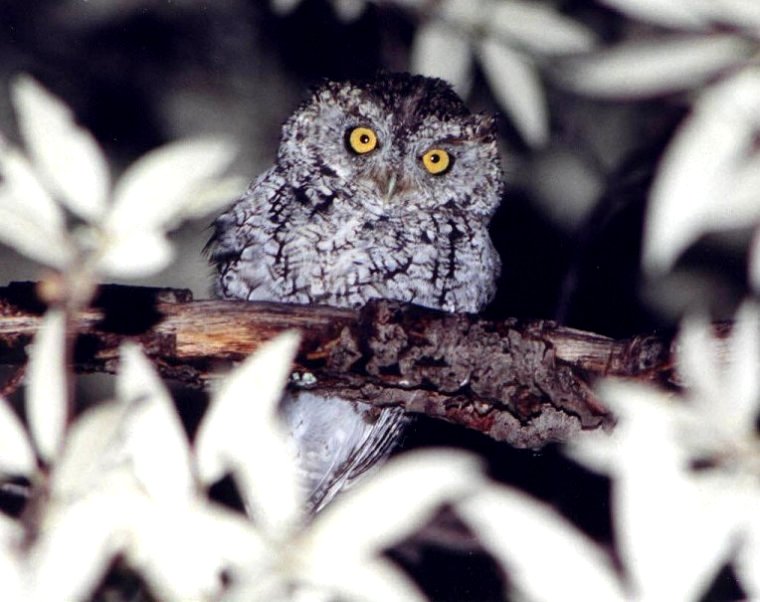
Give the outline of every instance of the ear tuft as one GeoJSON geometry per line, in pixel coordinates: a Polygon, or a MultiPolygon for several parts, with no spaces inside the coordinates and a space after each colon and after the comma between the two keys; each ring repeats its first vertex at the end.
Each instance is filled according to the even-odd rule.
{"type": "Polygon", "coordinates": [[[477,113],[477,114],[472,115],[475,127],[475,136],[485,142],[493,141],[497,135],[497,128],[496,128],[498,116],[488,113],[477,113]]]}

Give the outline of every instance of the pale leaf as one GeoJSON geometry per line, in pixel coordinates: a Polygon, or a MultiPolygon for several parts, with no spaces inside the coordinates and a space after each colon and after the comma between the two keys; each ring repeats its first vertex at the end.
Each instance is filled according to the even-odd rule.
{"type": "Polygon", "coordinates": [[[11,601],[21,601],[27,599],[23,580],[25,567],[24,562],[25,558],[21,553],[28,538],[28,534],[21,521],[12,519],[4,513],[0,513],[0,599],[11,601]]]}
{"type": "Polygon", "coordinates": [[[275,13],[283,15],[287,14],[291,12],[300,4],[301,0],[270,0],[270,5],[275,13]]]}
{"type": "Polygon", "coordinates": [[[755,293],[760,292],[760,228],[754,234],[750,249],[749,266],[749,281],[755,293]]]}
{"type": "Polygon", "coordinates": [[[751,206],[731,205],[725,191],[731,191],[737,171],[745,164],[746,158],[753,146],[760,107],[760,69],[747,69],[706,91],[700,98],[692,115],[683,123],[661,162],[652,189],[644,233],[643,264],[646,269],[654,273],[668,270],[683,250],[703,233],[718,228],[745,226],[747,215],[757,214],[751,206]]]}
{"type": "Polygon", "coordinates": [[[127,500],[121,497],[94,495],[76,503],[50,509],[47,513],[41,527],[39,536],[29,554],[30,573],[29,578],[30,593],[28,598],[29,602],[47,602],[53,600],[87,600],[105,574],[120,546],[118,534],[119,524],[128,509],[127,500]]]}
{"type": "Polygon", "coordinates": [[[3,181],[0,185],[0,240],[12,246],[20,252],[42,263],[56,267],[63,267],[71,260],[73,253],[66,235],[64,216],[61,209],[44,189],[26,158],[10,146],[0,143],[0,175],[3,181]]]}
{"type": "Polygon", "coordinates": [[[602,600],[611,602],[626,599],[608,558],[585,536],[553,511],[523,494],[499,485],[489,485],[477,494],[455,506],[458,512],[480,541],[502,565],[517,589],[531,600],[602,600]]]}
{"type": "Polygon", "coordinates": [[[426,4],[427,0],[393,0],[396,5],[410,9],[418,9],[422,8],[426,4]]]}
{"type": "Polygon", "coordinates": [[[567,77],[574,88],[585,93],[608,98],[643,98],[682,91],[702,84],[729,67],[742,65],[753,48],[746,39],[730,34],[712,34],[708,35],[672,36],[662,39],[643,42],[639,41],[624,43],[586,58],[576,60],[569,67],[567,77]]]}
{"type": "Polygon", "coordinates": [[[431,20],[420,26],[415,35],[411,53],[411,71],[432,77],[438,77],[449,82],[460,96],[467,96],[472,82],[473,63],[470,43],[465,34],[441,21],[431,20]]]}
{"type": "Polygon", "coordinates": [[[626,455],[635,449],[636,438],[642,435],[640,429],[642,425],[650,423],[653,444],[663,446],[659,452],[668,457],[678,454],[677,441],[670,436],[684,416],[686,411],[685,405],[677,402],[667,393],[648,385],[615,379],[607,379],[600,382],[595,388],[598,395],[618,418],[620,426],[607,439],[614,442],[619,450],[618,459],[619,464],[611,468],[612,475],[624,469],[628,461],[626,455]],[[628,444],[635,445],[629,448],[628,444]]]}
{"type": "Polygon", "coordinates": [[[652,387],[610,379],[599,382],[595,387],[597,395],[610,409],[620,422],[612,433],[590,433],[569,443],[565,449],[569,455],[592,470],[614,476],[624,471],[631,455],[636,453],[636,441],[631,442],[630,429],[635,433],[638,424],[650,421],[653,432],[653,441],[669,445],[663,453],[673,454],[677,449],[677,441],[669,436],[674,432],[676,423],[684,417],[684,406],[675,404],[663,393],[652,387]]]}
{"type": "Polygon", "coordinates": [[[4,600],[15,601],[27,600],[28,596],[24,590],[25,588],[22,580],[23,570],[22,564],[18,556],[14,554],[11,546],[0,546],[0,598],[4,600]]]}
{"type": "Polygon", "coordinates": [[[124,344],[121,349],[121,367],[117,376],[116,387],[118,400],[130,408],[124,430],[134,473],[148,495],[158,501],[183,502],[194,496],[194,483],[192,478],[190,446],[169,393],[153,367],[136,344],[124,344]]]}
{"type": "Polygon", "coordinates": [[[490,0],[442,0],[437,8],[436,17],[445,22],[453,25],[460,29],[465,33],[475,34],[482,25],[484,12],[489,4],[490,0]]]}
{"type": "MultiPolygon", "coordinates": [[[[629,453],[630,465],[613,486],[613,514],[616,518],[616,531],[623,563],[629,570],[638,591],[642,592],[641,599],[660,600],[693,600],[701,598],[724,564],[729,559],[738,529],[738,520],[731,511],[725,492],[726,483],[711,482],[710,476],[689,475],[683,470],[676,470],[671,458],[655,456],[647,451],[643,458],[629,453]]],[[[638,445],[640,449],[650,443],[641,435],[638,445]]],[[[656,451],[662,448],[656,443],[651,447],[656,451]]]]}
{"type": "Polygon", "coordinates": [[[722,220],[714,224],[715,228],[732,227],[738,225],[753,223],[757,224],[760,219],[760,157],[754,155],[748,157],[743,163],[737,166],[729,189],[724,201],[726,207],[725,211],[715,216],[722,220]]]}
{"type": "MultiPolygon", "coordinates": [[[[227,564],[225,550],[219,533],[212,528],[216,523],[209,507],[201,503],[165,505],[144,505],[134,512],[130,531],[129,544],[124,553],[127,562],[139,572],[159,600],[181,602],[193,600],[219,600],[223,584],[220,577],[227,564]]],[[[238,522],[240,530],[245,530],[244,518],[240,517],[238,522]]],[[[255,545],[256,541],[250,537],[247,543],[255,545]]]]}
{"type": "Polygon", "coordinates": [[[753,37],[757,38],[760,25],[760,4],[752,0],[692,0],[692,3],[698,5],[701,14],[711,18],[713,22],[720,24],[729,24],[734,25],[753,37]]]}
{"type": "Polygon", "coordinates": [[[347,23],[358,19],[364,12],[367,5],[365,0],[332,0],[332,4],[336,14],[340,20],[347,23]]]}
{"type": "Polygon", "coordinates": [[[12,95],[20,129],[32,158],[50,186],[74,213],[89,221],[97,220],[104,213],[110,184],[108,166],[101,150],[90,133],[76,125],[71,111],[59,100],[28,76],[20,76],[13,82],[12,95]]]}
{"type": "Polygon", "coordinates": [[[4,513],[0,513],[0,549],[12,550],[16,551],[23,547],[24,542],[28,535],[26,531],[26,526],[22,524],[22,521],[15,519],[4,513]]]}
{"type": "Polygon", "coordinates": [[[741,534],[740,545],[733,565],[736,571],[739,583],[746,594],[748,600],[760,600],[760,572],[758,568],[760,564],[760,520],[757,515],[756,509],[758,503],[756,490],[752,502],[746,515],[748,519],[741,534]]]}
{"type": "Polygon", "coordinates": [[[161,231],[149,231],[133,230],[118,236],[106,234],[108,239],[104,250],[98,260],[98,270],[103,274],[123,278],[136,278],[148,276],[160,271],[170,264],[174,256],[174,249],[161,231]]]}
{"type": "Polygon", "coordinates": [[[299,338],[295,332],[287,332],[262,346],[227,377],[213,398],[196,436],[196,453],[199,475],[205,483],[210,484],[228,473],[232,473],[257,522],[265,533],[282,533],[300,521],[303,502],[292,441],[288,440],[278,414],[278,404],[290,373],[292,360],[298,348],[299,338]]]}
{"type": "Polygon", "coordinates": [[[234,146],[222,140],[209,138],[173,143],[152,151],[139,159],[124,173],[115,186],[113,205],[106,221],[106,228],[117,236],[128,235],[135,230],[167,230],[177,225],[186,205],[192,202],[195,195],[209,189],[211,185],[230,164],[235,154],[234,146]]]}
{"type": "Polygon", "coordinates": [[[577,462],[592,471],[601,474],[611,474],[619,463],[618,452],[616,442],[609,433],[599,432],[589,432],[568,442],[564,447],[564,453],[577,462]]]}
{"type": "Polygon", "coordinates": [[[10,246],[19,253],[43,264],[60,269],[64,269],[69,265],[74,254],[68,241],[60,231],[50,232],[41,228],[39,223],[28,216],[12,211],[8,211],[3,205],[3,201],[6,191],[0,187],[0,241],[10,246]]]}
{"type": "Polygon", "coordinates": [[[713,400],[713,414],[719,416],[725,429],[737,440],[754,437],[756,420],[758,415],[758,402],[760,402],[760,314],[757,303],[745,302],[737,312],[729,341],[730,352],[727,359],[722,380],[724,385],[723,395],[713,400]]]}
{"type": "Polygon", "coordinates": [[[208,188],[200,188],[191,195],[182,209],[180,219],[194,219],[218,212],[234,202],[246,188],[248,180],[242,177],[230,176],[211,183],[208,188]]]}
{"type": "Polygon", "coordinates": [[[684,2],[680,0],[600,0],[605,4],[626,13],[631,16],[639,19],[646,20],[658,25],[677,28],[700,28],[706,25],[706,20],[693,2],[684,2]]]}
{"type": "Polygon", "coordinates": [[[26,217],[29,221],[33,221],[40,230],[49,232],[64,231],[65,225],[64,215],[62,210],[45,189],[33,167],[23,155],[11,146],[0,142],[0,174],[2,178],[2,198],[0,198],[0,207],[9,212],[21,214],[26,217]]]}
{"type": "Polygon", "coordinates": [[[212,542],[227,565],[237,571],[245,567],[264,567],[271,563],[277,552],[273,549],[276,544],[262,535],[246,517],[237,511],[229,510],[218,504],[205,504],[201,509],[196,507],[195,532],[198,541],[205,542],[212,542]]]}
{"type": "Polygon", "coordinates": [[[717,342],[711,335],[710,324],[705,316],[691,314],[684,319],[679,330],[677,341],[677,368],[678,374],[686,389],[694,391],[692,397],[715,400],[721,397],[721,376],[716,356],[717,342]]]}
{"type": "Polygon", "coordinates": [[[41,458],[48,463],[54,462],[61,447],[68,416],[68,388],[67,367],[65,363],[66,329],[66,316],[62,310],[49,310],[45,315],[41,326],[35,337],[30,353],[25,404],[32,439],[41,458]]]}
{"type": "Polygon", "coordinates": [[[365,559],[381,554],[383,550],[414,532],[426,523],[443,504],[453,502],[470,493],[483,482],[481,466],[475,457],[462,452],[444,449],[432,449],[404,454],[390,461],[379,472],[344,494],[321,512],[309,530],[303,550],[314,573],[335,574],[337,578],[347,565],[360,563],[365,559]]]}
{"type": "Polygon", "coordinates": [[[680,427],[688,408],[676,405],[663,393],[642,385],[609,381],[600,388],[601,397],[619,418],[614,435],[618,457],[612,474],[613,480],[612,496],[616,538],[622,560],[641,599],[662,600],[680,600],[697,599],[719,570],[729,554],[739,518],[730,508],[730,500],[722,494],[727,486],[709,472],[690,472],[687,452],[679,444],[680,427]]]}
{"type": "MultiPolygon", "coordinates": [[[[424,602],[428,599],[402,569],[391,562],[380,557],[357,565],[353,565],[349,570],[344,571],[340,578],[333,583],[327,585],[337,593],[342,594],[341,599],[363,602],[424,602]]],[[[328,596],[327,600],[334,599],[328,596]]],[[[318,580],[320,575],[315,575],[318,580]]]]}
{"type": "Polygon", "coordinates": [[[225,602],[266,602],[270,600],[288,602],[333,602],[332,598],[321,591],[315,591],[307,585],[302,585],[295,592],[291,583],[287,581],[286,577],[271,569],[265,572],[260,570],[261,566],[249,566],[247,571],[234,573],[234,578],[229,588],[221,600],[225,602]]]}
{"type": "Polygon", "coordinates": [[[31,475],[36,468],[36,460],[32,446],[25,429],[17,415],[12,409],[5,398],[0,397],[0,475],[31,475]]]}
{"type": "Polygon", "coordinates": [[[491,3],[488,17],[485,23],[491,35],[501,42],[517,46],[527,51],[548,54],[566,54],[591,50],[595,45],[595,37],[592,31],[579,23],[554,11],[548,5],[522,0],[505,0],[491,3]]]}
{"type": "Polygon", "coordinates": [[[65,444],[60,460],[56,463],[51,476],[51,495],[55,498],[74,500],[85,497],[103,485],[105,474],[129,462],[123,429],[129,408],[122,404],[110,402],[104,402],[85,411],[72,425],[67,435],[65,444]]]}
{"type": "Polygon", "coordinates": [[[506,111],[526,142],[535,147],[545,144],[548,138],[548,120],[546,102],[541,81],[535,67],[528,58],[505,45],[488,37],[479,45],[479,56],[490,86],[498,102],[506,111]]]}

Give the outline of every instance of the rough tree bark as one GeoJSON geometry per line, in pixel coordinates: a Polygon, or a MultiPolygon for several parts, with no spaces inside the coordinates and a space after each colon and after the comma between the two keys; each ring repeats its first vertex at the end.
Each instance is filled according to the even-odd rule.
{"type": "MultiPolygon", "coordinates": [[[[241,359],[279,332],[293,327],[301,332],[302,340],[292,384],[381,406],[398,405],[415,412],[461,424],[518,447],[539,447],[549,442],[566,440],[580,431],[611,427],[613,418],[594,395],[590,385],[601,376],[615,376],[672,383],[672,340],[647,335],[621,341],[564,327],[549,321],[485,320],[473,315],[446,313],[380,300],[357,310],[281,304],[209,300],[193,301],[189,291],[104,285],[92,309],[80,313],[74,367],[78,372],[116,371],[120,342],[130,339],[140,342],[163,376],[200,388],[222,373],[230,363],[241,359]]],[[[36,300],[34,283],[15,283],[0,289],[0,364],[22,366],[26,359],[25,348],[40,325],[44,307],[36,300]]]]}

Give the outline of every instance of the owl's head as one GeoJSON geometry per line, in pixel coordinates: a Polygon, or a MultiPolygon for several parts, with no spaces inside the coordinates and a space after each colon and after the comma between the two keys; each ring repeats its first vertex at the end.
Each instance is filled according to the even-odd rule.
{"type": "Polygon", "coordinates": [[[339,200],[376,215],[402,217],[412,211],[455,212],[489,217],[500,201],[503,183],[493,118],[487,115],[472,114],[447,83],[439,79],[403,74],[383,74],[366,81],[327,82],[315,91],[312,97],[297,110],[284,126],[278,161],[296,188],[308,191],[344,191],[339,200]]]}

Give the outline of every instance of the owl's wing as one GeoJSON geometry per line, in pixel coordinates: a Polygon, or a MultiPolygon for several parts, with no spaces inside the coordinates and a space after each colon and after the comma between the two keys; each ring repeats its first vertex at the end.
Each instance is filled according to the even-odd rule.
{"type": "Polygon", "coordinates": [[[267,242],[272,240],[274,229],[280,224],[272,215],[282,207],[287,206],[294,194],[277,167],[273,167],[254,181],[240,198],[214,221],[212,235],[206,246],[210,261],[217,267],[217,277],[213,286],[214,296],[231,299],[249,299],[251,293],[262,282],[271,280],[271,275],[265,271],[268,262],[264,249],[267,242]]]}
{"type": "Polygon", "coordinates": [[[348,488],[369,470],[380,466],[379,460],[385,457],[398,442],[400,433],[408,419],[401,408],[377,409],[362,403],[350,403],[334,397],[327,397],[304,391],[287,395],[283,402],[282,410],[289,432],[296,444],[304,484],[308,497],[310,511],[317,512],[324,506],[340,491],[348,488]]]}

